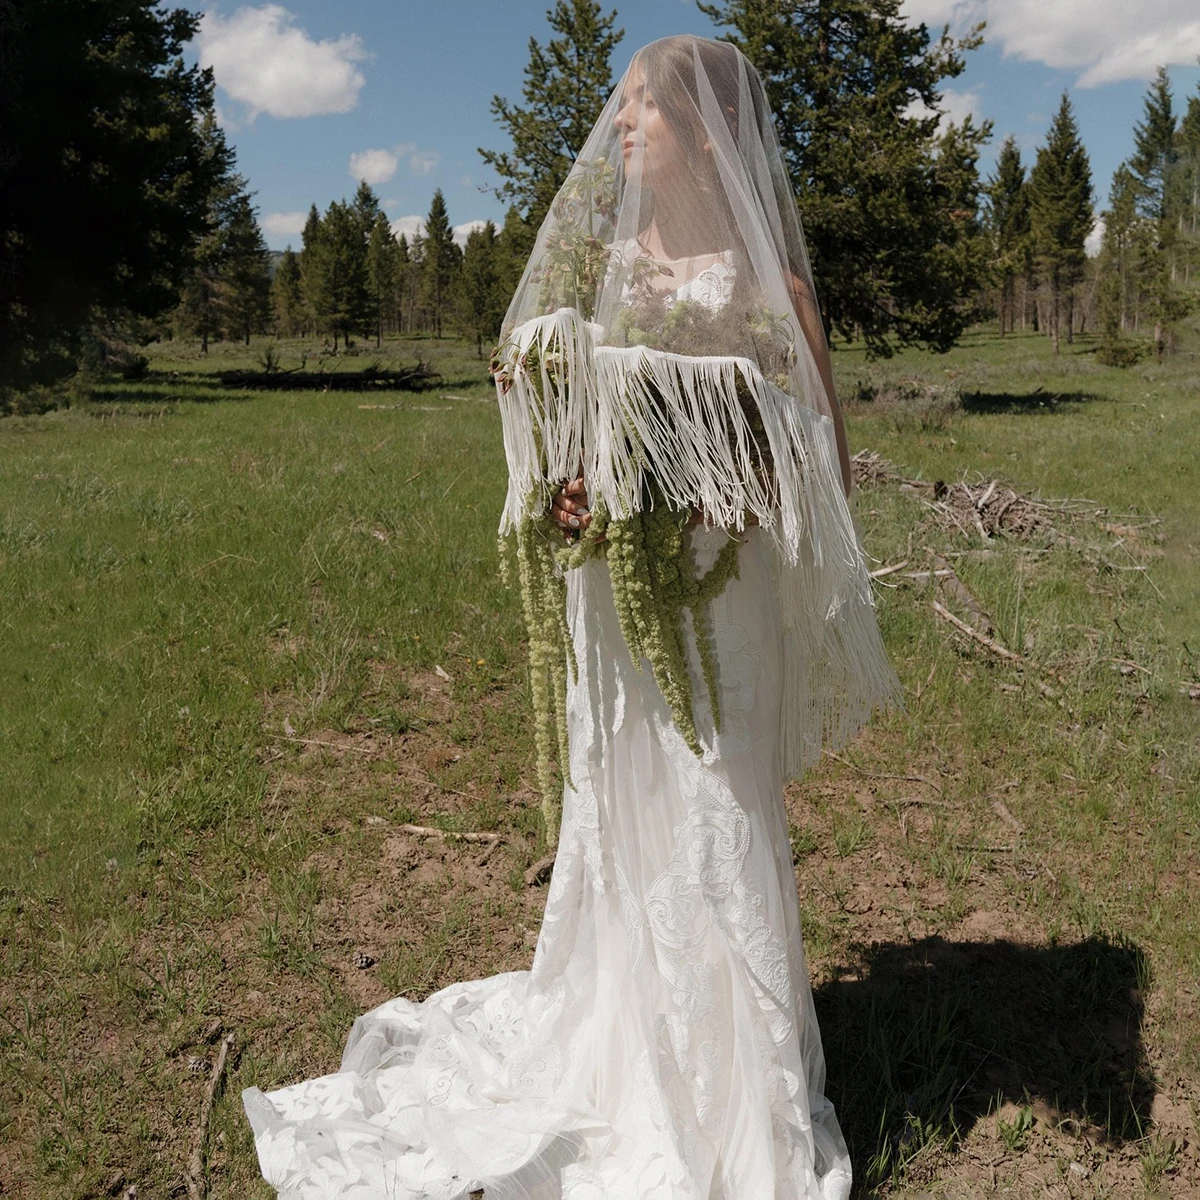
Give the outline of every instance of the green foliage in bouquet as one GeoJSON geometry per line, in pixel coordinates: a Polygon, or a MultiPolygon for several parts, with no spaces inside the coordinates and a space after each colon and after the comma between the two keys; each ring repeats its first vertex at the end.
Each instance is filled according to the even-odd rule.
{"type": "MultiPolygon", "coordinates": [[[[689,611],[716,732],[720,727],[717,670],[707,606],[737,574],[739,537],[733,533],[708,571],[699,577],[687,529],[692,510],[671,508],[651,484],[653,505],[619,520],[610,519],[601,502],[593,506],[590,526],[565,546],[560,528],[541,510],[531,512],[518,524],[515,539],[522,603],[528,639],[538,781],[549,843],[557,841],[561,795],[553,767],[555,751],[563,780],[574,787],[570,778],[566,713],[568,671],[577,678],[578,664],[566,618],[566,572],[593,558],[606,559],[618,619],[634,665],[640,672],[646,659],[686,745],[698,756],[704,754],[695,723],[684,611],[689,611]]],[[[501,562],[507,564],[505,540],[501,540],[501,562]]]]}
{"type": "Polygon", "coordinates": [[[573,307],[589,319],[594,312],[597,292],[612,253],[604,241],[604,234],[610,231],[617,200],[615,171],[603,157],[575,169],[560,190],[550,210],[558,225],[547,244],[544,260],[539,269],[539,302],[542,312],[551,312],[563,307],[573,307]]]}

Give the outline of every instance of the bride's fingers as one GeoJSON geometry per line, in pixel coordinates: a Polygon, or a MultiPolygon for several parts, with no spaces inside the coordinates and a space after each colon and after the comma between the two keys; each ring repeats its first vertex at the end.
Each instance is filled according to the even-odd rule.
{"type": "Polygon", "coordinates": [[[577,502],[566,498],[560,493],[553,498],[551,512],[553,517],[561,524],[568,525],[572,528],[583,528],[590,520],[590,513],[585,503],[577,502]]]}

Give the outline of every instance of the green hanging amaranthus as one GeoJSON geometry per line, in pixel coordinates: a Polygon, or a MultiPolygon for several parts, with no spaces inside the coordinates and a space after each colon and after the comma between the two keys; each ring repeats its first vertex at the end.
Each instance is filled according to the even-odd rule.
{"type": "MultiPolygon", "coordinates": [[[[610,520],[602,504],[594,505],[589,527],[564,546],[561,530],[545,511],[530,512],[513,533],[527,636],[538,777],[548,842],[557,842],[562,790],[553,767],[556,755],[561,779],[571,786],[566,716],[567,676],[577,677],[578,665],[566,616],[566,572],[598,556],[607,562],[617,616],[634,665],[640,672],[646,659],[684,741],[698,757],[704,752],[696,729],[684,612],[689,611],[715,729],[720,727],[717,669],[707,606],[737,574],[740,538],[732,534],[705,575],[699,576],[687,529],[692,510],[671,509],[650,483],[652,505],[621,520],[610,520]]],[[[507,539],[501,538],[501,561],[506,563],[507,539]]]]}

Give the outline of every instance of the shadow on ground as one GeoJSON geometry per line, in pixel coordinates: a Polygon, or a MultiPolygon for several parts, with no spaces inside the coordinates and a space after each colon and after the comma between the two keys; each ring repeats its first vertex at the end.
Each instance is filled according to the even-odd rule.
{"type": "Polygon", "coordinates": [[[883,1173],[922,1144],[936,1138],[964,1138],[978,1119],[1006,1101],[1025,1104],[1040,1100],[1062,1121],[1113,1145],[1138,1138],[1147,1130],[1154,1087],[1141,1039],[1142,997],[1148,965],[1141,949],[1096,938],[1069,945],[1034,947],[1007,942],[955,943],[932,937],[909,944],[877,944],[865,950],[852,975],[818,987],[815,996],[828,1066],[829,1092],[848,1138],[856,1166],[866,1174],[883,1173]]]}
{"type": "Polygon", "coordinates": [[[1049,392],[1041,388],[1025,393],[1004,392],[1000,393],[976,392],[964,392],[962,396],[962,406],[965,412],[995,414],[1044,414],[1068,405],[1075,405],[1093,402],[1100,398],[1094,394],[1082,391],[1064,392],[1049,392]]]}

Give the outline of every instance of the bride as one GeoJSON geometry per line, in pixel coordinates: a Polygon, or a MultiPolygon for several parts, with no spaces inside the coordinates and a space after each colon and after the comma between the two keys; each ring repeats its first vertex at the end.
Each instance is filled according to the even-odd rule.
{"type": "Polygon", "coordinates": [[[510,488],[500,529],[557,528],[562,550],[604,541],[599,522],[634,519],[656,502],[677,518],[699,577],[733,544],[734,573],[704,609],[683,612],[691,704],[683,722],[678,695],[630,649],[608,558],[581,553],[565,571],[565,630],[574,659],[558,714],[565,727],[561,822],[545,913],[531,969],[450,985],[419,1004],[396,997],[354,1022],[339,1072],[272,1091],[242,1093],[264,1176],[285,1200],[484,1197],[503,1200],[842,1200],[852,1184],[847,1148],[825,1089],[825,1066],[804,953],[782,787],[899,694],[875,624],[869,576],[849,507],[850,464],[802,237],[762,84],[752,66],[732,45],[683,35],[644,46],[618,85],[544,223],[505,322],[497,372],[510,488]],[[705,688],[704,635],[715,663],[715,691],[705,688]]]}

